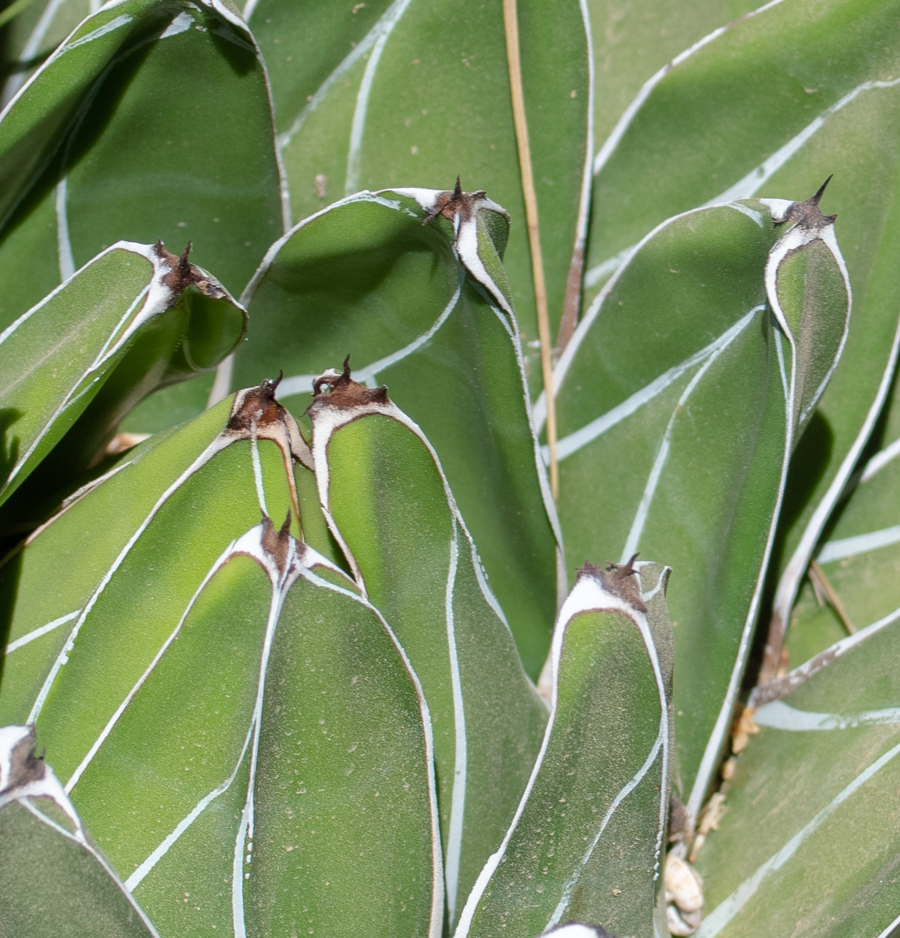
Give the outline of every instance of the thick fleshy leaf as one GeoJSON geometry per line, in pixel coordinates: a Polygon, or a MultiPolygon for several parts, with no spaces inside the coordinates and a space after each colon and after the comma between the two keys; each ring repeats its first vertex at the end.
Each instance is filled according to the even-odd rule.
{"type": "Polygon", "coordinates": [[[794,220],[801,204],[745,202],[687,213],[660,226],[607,285],[595,312],[582,323],[559,365],[561,517],[569,564],[595,552],[625,560],[638,550],[670,560],[676,573],[669,599],[676,635],[677,786],[695,820],[706,794],[730,721],[751,638],[795,432],[793,422],[806,414],[817,398],[845,334],[850,299],[831,228],[794,220]],[[793,275],[809,251],[822,248],[821,261],[831,280],[793,275]],[[828,327],[812,347],[805,338],[810,320],[820,318],[828,327]],[[808,374],[811,389],[805,399],[802,378],[808,374]]]}
{"type": "Polygon", "coordinates": [[[518,333],[499,256],[505,242],[507,219],[501,207],[468,192],[459,202],[432,190],[389,191],[352,197],[301,224],[274,246],[245,297],[253,323],[250,340],[236,351],[233,379],[220,370],[221,383],[242,384],[275,365],[287,373],[279,393],[296,415],[304,413],[315,375],[349,355],[362,384],[388,383],[392,399],[421,427],[439,455],[451,487],[478,547],[492,587],[512,627],[528,672],[536,677],[546,655],[556,603],[555,516],[531,425],[518,333]],[[422,224],[442,206],[447,214],[422,224]]]}
{"type": "Polygon", "coordinates": [[[755,0],[730,0],[726,5],[717,0],[696,0],[689,4],[673,4],[665,0],[644,0],[639,4],[622,5],[615,0],[586,0],[591,26],[595,79],[597,87],[594,97],[595,139],[601,142],[605,140],[646,81],[677,56],[708,35],[713,27],[723,27],[732,20],[756,9],[760,4],[755,0]]]}
{"type": "Polygon", "coordinates": [[[699,854],[698,866],[704,878],[708,913],[697,936],[756,938],[765,936],[889,938],[900,924],[900,881],[896,872],[900,838],[896,822],[896,794],[900,778],[900,686],[896,664],[900,648],[900,628],[895,616],[891,625],[858,633],[835,647],[812,669],[803,667],[791,673],[793,690],[785,697],[760,705],[753,715],[759,730],[740,755],[727,795],[725,814],[699,854]]]}
{"type": "Polygon", "coordinates": [[[229,417],[227,404],[143,451],[82,495],[30,543],[7,571],[7,589],[18,589],[17,612],[48,623],[36,629],[17,620],[7,651],[0,707],[14,719],[26,709],[82,815],[163,935],[205,934],[213,926],[227,934],[271,934],[296,924],[333,931],[350,925],[345,913],[348,901],[376,934],[440,934],[443,894],[429,717],[417,681],[390,630],[372,607],[358,599],[350,580],[318,553],[290,537],[294,498],[291,455],[304,449],[290,418],[273,402],[273,381],[238,395],[229,417]],[[82,576],[61,577],[58,591],[37,590],[35,565],[52,557],[76,534],[81,536],[82,576]],[[125,523],[116,518],[123,491],[138,493],[139,504],[125,523]],[[289,519],[278,533],[266,513],[289,519]],[[58,608],[76,604],[75,615],[57,616],[58,608]]]}
{"type": "Polygon", "coordinates": [[[8,497],[59,443],[56,463],[63,463],[70,474],[100,459],[100,450],[125,412],[154,388],[214,367],[243,337],[247,315],[216,280],[201,269],[168,253],[163,247],[120,242],[103,252],[0,334],[0,367],[3,377],[0,399],[4,433],[1,502],[8,497]]]}
{"type": "MultiPolygon", "coordinates": [[[[290,189],[295,221],[326,206],[326,201],[361,190],[406,184],[450,187],[457,174],[472,189],[484,189],[511,212],[513,223],[506,259],[535,387],[540,387],[534,291],[519,154],[511,104],[506,32],[502,4],[381,2],[358,7],[317,4],[299,14],[291,0],[262,0],[248,4],[245,11],[272,68],[279,144],[290,189]]],[[[523,92],[546,279],[551,333],[555,338],[574,262],[573,299],[577,301],[589,191],[591,80],[585,9],[575,0],[563,0],[550,5],[534,0],[518,0],[518,20],[523,92]]]]}
{"type": "Polygon", "coordinates": [[[531,773],[547,719],[547,706],[523,670],[509,626],[488,586],[472,540],[455,503],[438,460],[418,426],[389,401],[383,389],[365,389],[346,374],[328,373],[317,381],[318,392],[310,411],[313,427],[313,454],[322,504],[368,597],[392,626],[421,682],[435,724],[435,756],[446,873],[448,920],[451,926],[486,859],[499,845],[531,773]]]}
{"type": "MultiPolygon", "coordinates": [[[[162,3],[151,0],[124,0],[107,5],[83,22],[22,89],[0,117],[0,325],[8,325],[92,257],[117,240],[194,242],[196,262],[215,270],[224,284],[236,293],[244,287],[268,245],[284,231],[279,175],[266,75],[252,37],[239,17],[217,1],[162,3]]],[[[201,389],[185,388],[167,395],[190,399],[191,415],[199,413],[208,394],[208,382],[201,389]]],[[[137,427],[144,432],[172,424],[157,408],[137,427]]]]}
{"type": "MultiPolygon", "coordinates": [[[[135,595],[141,595],[140,618],[132,623],[136,636],[126,664],[118,670],[118,680],[130,687],[151,659],[155,630],[170,631],[169,619],[194,593],[212,563],[230,543],[257,522],[262,511],[281,518],[292,508],[293,495],[285,467],[287,443],[274,428],[275,442],[260,438],[255,446],[249,429],[229,418],[229,400],[177,432],[147,442],[109,474],[74,497],[66,507],[3,564],[0,592],[4,609],[11,611],[0,703],[0,721],[22,723],[34,720],[56,679],[66,684],[68,649],[89,619],[102,623],[95,628],[119,633],[118,609],[133,607],[135,595]],[[147,568],[159,571],[158,587],[147,589],[147,568]],[[153,558],[166,556],[165,578],[153,558]],[[47,570],[55,570],[52,587],[48,589],[47,570]],[[78,562],[61,563],[59,558],[74,556],[78,562]]],[[[69,771],[68,741],[54,750],[58,770],[69,771]]],[[[95,680],[100,680],[105,668],[102,654],[94,660],[95,680]]],[[[118,681],[102,680],[113,701],[117,699],[118,681]]],[[[90,628],[81,645],[103,640],[90,628]]],[[[84,718],[80,731],[90,735],[92,726],[84,718]]],[[[257,426],[257,437],[264,437],[266,428],[257,426]]],[[[247,404],[247,391],[237,401],[247,404]]]]}
{"type": "Polygon", "coordinates": [[[898,75],[898,6],[852,0],[822,5],[805,1],[770,4],[706,38],[651,78],[597,153],[588,288],[595,292],[637,241],[669,215],[699,205],[768,192],[804,194],[831,172],[836,174],[828,195],[829,210],[840,214],[838,228],[854,296],[853,322],[839,365],[793,457],[783,513],[773,553],[778,578],[766,671],[774,674],[790,609],[816,544],[850,476],[882,407],[897,354],[900,291],[895,274],[898,228],[892,206],[897,177],[896,116],[900,101],[898,75]]]}
{"type": "Polygon", "coordinates": [[[103,938],[155,938],[157,933],[88,835],[53,770],[34,754],[34,732],[28,727],[8,726],[0,728],[0,859],[0,935],[36,938],[77,938],[86,934],[103,938]]]}
{"type": "Polygon", "coordinates": [[[629,564],[604,570],[587,565],[560,611],[551,652],[553,686],[551,715],[541,751],[528,787],[502,845],[485,866],[465,906],[457,935],[538,934],[560,922],[579,920],[597,924],[618,933],[646,937],[654,934],[671,769],[671,715],[672,635],[664,598],[669,570],[656,564],[629,564]]]}

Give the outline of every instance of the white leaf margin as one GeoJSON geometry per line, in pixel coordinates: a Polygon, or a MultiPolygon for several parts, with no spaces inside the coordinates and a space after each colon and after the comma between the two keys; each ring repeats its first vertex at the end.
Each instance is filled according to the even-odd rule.
{"type": "MultiPolygon", "coordinates": [[[[638,610],[619,596],[609,591],[595,576],[581,576],[578,580],[561,608],[554,631],[549,660],[552,685],[550,716],[540,750],[527,786],[501,845],[485,864],[467,900],[453,938],[465,938],[469,935],[478,906],[494,874],[504,861],[506,851],[526,808],[550,744],[557,718],[559,673],[562,650],[569,624],[578,615],[593,612],[617,612],[630,619],[639,631],[652,666],[660,705],[660,723],[656,739],[641,769],[622,788],[608,809],[581,861],[564,886],[562,894],[543,931],[558,925],[571,900],[571,894],[614,812],[648,772],[658,757],[662,755],[662,782],[660,787],[659,818],[656,845],[656,874],[658,878],[668,805],[671,770],[670,735],[670,707],[662,665],[647,614],[638,610]]],[[[663,567],[657,587],[642,594],[647,600],[662,588],[670,568],[663,567]]],[[[642,563],[634,565],[638,569],[646,565],[642,563]]]]}

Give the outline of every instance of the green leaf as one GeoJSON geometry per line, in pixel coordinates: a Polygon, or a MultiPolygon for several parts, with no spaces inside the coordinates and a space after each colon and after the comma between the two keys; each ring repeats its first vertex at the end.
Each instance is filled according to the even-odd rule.
{"type": "Polygon", "coordinates": [[[560,611],[551,652],[553,691],[551,716],[535,770],[501,848],[489,859],[466,903],[457,936],[497,934],[504,928],[515,934],[535,935],[563,921],[590,921],[621,934],[648,936],[654,933],[671,769],[671,722],[672,634],[664,598],[669,569],[656,564],[630,564],[605,570],[587,564],[560,611]]]}
{"type": "MultiPolygon", "coordinates": [[[[501,4],[462,7],[452,12],[437,4],[412,4],[406,0],[355,7],[318,4],[298,16],[291,0],[264,0],[248,6],[248,19],[273,70],[273,87],[280,148],[290,189],[295,221],[323,208],[330,201],[364,188],[380,189],[407,181],[431,187],[451,187],[458,174],[471,189],[482,189],[510,210],[513,222],[506,258],[533,382],[539,382],[539,356],[530,343],[537,341],[534,289],[517,144],[511,105],[505,29],[501,4]]],[[[589,186],[591,82],[585,10],[574,0],[547,4],[533,0],[519,0],[518,14],[525,106],[546,277],[551,331],[555,337],[568,289],[577,300],[587,216],[589,186]],[[571,267],[574,287],[568,286],[571,267]]]]}
{"type": "MultiPolygon", "coordinates": [[[[861,469],[855,486],[830,527],[828,539],[816,550],[817,569],[809,573],[817,582],[818,598],[810,582],[805,583],[792,614],[790,628],[786,636],[786,645],[792,665],[815,667],[827,650],[846,636],[848,625],[860,634],[883,627],[900,617],[900,586],[896,574],[900,552],[900,445],[896,437],[869,459],[861,469]]],[[[756,694],[762,697],[783,693],[788,677],[757,689],[756,694]]]]}
{"type": "Polygon", "coordinates": [[[639,4],[622,6],[614,0],[587,0],[591,26],[594,66],[597,88],[594,98],[594,129],[596,141],[604,141],[647,80],[677,56],[708,35],[712,27],[723,26],[731,20],[755,10],[760,4],[755,0],[697,0],[690,4],[672,4],[664,0],[644,0],[639,4]]]}
{"type": "MultiPolygon", "coordinates": [[[[33,722],[58,676],[64,684],[68,679],[67,647],[78,635],[88,617],[98,617],[99,629],[120,632],[116,609],[132,607],[134,590],[142,595],[141,616],[131,622],[137,641],[116,677],[128,688],[151,660],[155,629],[168,635],[170,619],[201,583],[205,572],[228,545],[257,522],[263,509],[282,518],[292,505],[291,479],[286,474],[283,446],[262,438],[255,447],[248,427],[228,430],[230,400],[177,432],[148,442],[104,477],[77,494],[60,514],[35,533],[21,550],[8,557],[2,569],[2,603],[12,614],[0,701],[0,722],[33,722]],[[147,567],[160,571],[153,558],[162,553],[168,560],[166,587],[147,591],[147,567]],[[52,589],[47,590],[46,569],[57,569],[52,589]],[[60,564],[59,557],[72,554],[76,542],[75,563],[60,564]]],[[[54,747],[54,760],[60,772],[71,770],[67,748],[54,747]]],[[[117,700],[117,682],[104,681],[113,701],[117,700]]],[[[80,729],[89,735],[92,728],[85,717],[80,729]]],[[[103,675],[102,656],[92,665],[103,675]]],[[[237,415],[248,392],[237,397],[237,415]]]]}
{"type": "Polygon", "coordinates": [[[154,388],[214,367],[241,339],[247,316],[214,278],[197,267],[168,253],[163,247],[120,242],[99,255],[0,334],[0,365],[4,378],[0,401],[4,432],[1,501],[5,501],[44,458],[59,444],[55,459],[69,475],[99,459],[101,449],[126,411],[154,388]]]}
{"type": "Polygon", "coordinates": [[[583,321],[557,368],[561,494],[560,513],[570,565],[591,553],[626,559],[636,552],[671,558],[676,575],[668,598],[676,635],[677,785],[694,820],[703,803],[731,717],[746,660],[783,491],[787,462],[796,439],[794,420],[806,419],[838,354],[846,330],[849,296],[831,226],[800,222],[787,229],[781,219],[808,203],[747,202],[690,212],[660,225],[608,284],[592,314],[583,321]],[[799,266],[814,255],[828,276],[807,278],[799,266]],[[811,321],[826,323],[811,345],[811,321]]]}
{"type": "MultiPolygon", "coordinates": [[[[0,102],[5,106],[33,73],[68,35],[90,12],[90,0],[25,0],[27,7],[16,15],[8,25],[5,32],[4,65],[5,80],[0,95],[0,102]]],[[[3,12],[8,14],[9,7],[3,12]]]]}
{"type": "Polygon", "coordinates": [[[893,622],[849,637],[820,657],[788,674],[780,686],[791,693],[759,706],[753,717],[760,729],[741,754],[728,792],[724,816],[699,855],[698,868],[705,880],[707,914],[697,936],[752,938],[781,934],[827,938],[848,935],[877,938],[894,934],[900,902],[900,886],[896,866],[900,837],[892,819],[900,773],[900,718],[896,661],[900,636],[895,614],[893,622]]]}
{"type": "Polygon", "coordinates": [[[367,390],[344,374],[327,373],[317,381],[317,393],[310,411],[313,427],[313,455],[323,508],[366,594],[391,625],[419,677],[435,723],[435,757],[446,873],[448,921],[452,925],[483,864],[499,845],[531,772],[547,719],[547,706],[523,671],[510,628],[487,583],[474,544],[451,493],[437,456],[417,425],[388,400],[383,390],[367,390]]]}
{"type": "Polygon", "coordinates": [[[158,934],[90,838],[52,769],[35,755],[33,729],[20,726],[0,727],[0,841],[4,845],[0,855],[0,930],[5,935],[26,935],[33,938],[74,938],[87,934],[103,938],[147,938],[158,934]]]}
{"type": "Polygon", "coordinates": [[[833,172],[836,177],[828,195],[829,210],[839,213],[838,229],[853,291],[853,319],[841,360],[792,460],[783,514],[773,551],[775,608],[770,630],[766,672],[773,675],[791,608],[816,544],[852,472],[884,402],[897,354],[900,295],[894,270],[899,235],[892,202],[897,177],[896,126],[900,103],[898,5],[847,0],[824,5],[802,2],[768,4],[689,49],[648,81],[597,154],[590,255],[586,280],[590,291],[597,291],[641,237],[670,215],[696,206],[769,192],[804,194],[833,172]]]}
{"type": "MultiPolygon", "coordinates": [[[[224,284],[237,295],[248,281],[268,245],[283,232],[285,223],[266,74],[258,51],[240,16],[212,0],[199,3],[125,0],[86,19],[19,92],[0,118],[0,325],[8,325],[97,254],[118,240],[194,242],[196,262],[215,270],[224,284]]],[[[203,409],[208,386],[169,392],[169,398],[188,400],[191,417],[203,409]]],[[[144,432],[171,425],[165,414],[151,408],[130,429],[144,432]]]]}
{"type": "Polygon", "coordinates": [[[556,604],[555,516],[530,420],[519,338],[497,249],[504,245],[507,220],[500,206],[467,193],[460,206],[446,205],[457,231],[444,216],[423,225],[441,194],[432,190],[402,190],[354,196],[303,222],[274,246],[243,299],[254,323],[250,338],[235,354],[233,379],[223,366],[218,380],[240,385],[275,365],[287,372],[280,393],[294,413],[301,416],[308,404],[314,376],[350,355],[357,378],[366,385],[389,384],[392,400],[419,425],[437,451],[451,487],[478,546],[492,587],[513,629],[528,673],[536,677],[545,658],[556,604]]]}
{"type": "Polygon", "coordinates": [[[213,925],[227,934],[272,934],[302,917],[307,928],[347,928],[346,904],[362,913],[374,934],[439,934],[444,911],[430,721],[420,687],[390,629],[333,564],[290,535],[296,503],[291,457],[309,458],[291,418],[273,400],[275,382],[265,382],[139,452],[82,494],[7,565],[4,587],[19,592],[0,700],[3,715],[28,711],[88,826],[164,934],[206,934],[213,925]],[[80,569],[49,592],[38,583],[38,566],[78,534],[80,569]],[[138,505],[119,520],[123,492],[135,492],[138,505]],[[268,516],[289,517],[279,533],[268,516]],[[59,616],[58,609],[75,603],[75,615],[59,616]],[[173,892],[191,901],[172,903],[173,892]]]}

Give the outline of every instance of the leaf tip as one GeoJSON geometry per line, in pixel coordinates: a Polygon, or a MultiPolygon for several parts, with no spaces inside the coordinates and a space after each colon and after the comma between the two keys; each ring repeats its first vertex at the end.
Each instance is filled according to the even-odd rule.
{"type": "Polygon", "coordinates": [[[368,388],[353,380],[349,354],[344,360],[342,373],[330,368],[313,381],[313,400],[306,412],[314,413],[317,406],[329,406],[344,410],[370,405],[386,405],[390,403],[387,393],[387,386],[368,388]]]}
{"type": "Polygon", "coordinates": [[[577,578],[591,577],[599,581],[605,590],[621,599],[639,611],[646,612],[646,608],[641,594],[639,572],[633,565],[639,554],[635,553],[626,563],[620,564],[609,562],[605,569],[588,561],[577,572],[577,578]]]}
{"type": "Polygon", "coordinates": [[[798,227],[810,230],[822,229],[834,223],[837,214],[824,215],[819,206],[820,201],[833,175],[832,173],[823,183],[812,197],[804,201],[792,203],[785,212],[783,218],[776,223],[781,224],[787,221],[792,221],[798,227]]]}

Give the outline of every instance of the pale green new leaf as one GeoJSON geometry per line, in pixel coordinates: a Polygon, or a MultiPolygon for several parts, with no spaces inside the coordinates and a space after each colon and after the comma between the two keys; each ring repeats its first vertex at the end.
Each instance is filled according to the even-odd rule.
{"type": "Polygon", "coordinates": [[[536,935],[564,921],[586,921],[614,932],[648,938],[658,932],[657,914],[672,757],[672,634],[664,599],[669,568],[646,563],[601,569],[587,564],[559,613],[551,654],[553,691],[550,720],[531,780],[500,849],[490,858],[469,897],[456,936],[507,934],[536,935]]]}
{"type": "Polygon", "coordinates": [[[584,320],[558,366],[560,437],[560,513],[570,565],[594,553],[625,560],[637,551],[672,559],[675,576],[669,598],[677,646],[675,693],[677,763],[676,784],[695,820],[704,800],[728,729],[748,652],[796,429],[821,393],[845,335],[850,297],[831,226],[817,227],[821,213],[808,222],[780,221],[796,205],[745,201],[684,214],[660,226],[607,285],[592,315],[584,320]],[[828,277],[805,277],[799,267],[813,250],[828,277]],[[807,339],[812,320],[826,323],[813,346],[807,339]]]}
{"type": "Polygon", "coordinates": [[[102,938],[159,938],[156,932],[83,827],[79,817],[51,768],[34,754],[34,733],[25,726],[0,727],[0,873],[0,937],[5,938],[80,938],[86,934],[102,938]]]}
{"type": "Polygon", "coordinates": [[[452,928],[468,892],[489,855],[497,849],[531,772],[547,720],[547,706],[524,673],[508,623],[488,586],[474,544],[451,493],[437,456],[417,425],[377,390],[366,390],[348,377],[325,374],[317,383],[319,390],[310,411],[313,427],[313,454],[322,505],[365,593],[390,624],[421,681],[435,724],[435,756],[446,875],[448,921],[452,928]]]}
{"type": "Polygon", "coordinates": [[[418,424],[437,451],[452,490],[479,550],[491,585],[509,621],[529,673],[536,677],[546,655],[556,604],[555,515],[530,420],[519,337],[501,261],[508,221],[499,205],[466,193],[459,205],[424,225],[441,194],[433,190],[388,191],[356,195],[301,223],[273,247],[244,296],[253,324],[249,340],[235,352],[232,378],[223,366],[219,380],[238,386],[256,379],[262,369],[283,368],[287,376],[280,387],[281,397],[299,418],[308,404],[313,380],[325,363],[340,363],[349,353],[356,378],[366,385],[388,384],[392,400],[418,424]]]}
{"type": "MultiPolygon", "coordinates": [[[[292,0],[251,0],[244,10],[272,69],[279,147],[288,180],[295,221],[326,206],[327,202],[364,188],[377,189],[404,184],[451,188],[458,174],[467,188],[484,190],[510,211],[513,221],[506,261],[535,388],[540,386],[534,289],[515,127],[513,121],[503,8],[501,3],[448,5],[434,0],[397,0],[359,6],[318,3],[298,11],[292,0]]],[[[568,290],[577,304],[589,191],[591,83],[586,11],[577,0],[518,0],[518,15],[523,91],[546,277],[551,335],[556,336],[568,290]]]]}
{"type": "MultiPolygon", "coordinates": [[[[229,400],[173,434],[163,434],[146,442],[101,480],[76,495],[66,507],[7,559],[0,571],[0,594],[10,622],[0,695],[0,722],[29,723],[37,716],[57,676],[64,685],[69,679],[67,648],[90,616],[100,622],[98,629],[129,638],[115,614],[119,608],[130,609],[140,594],[140,616],[131,621],[136,640],[114,682],[107,677],[102,654],[93,661],[94,674],[85,681],[100,680],[114,711],[120,682],[128,688],[153,658],[152,648],[158,632],[169,635],[171,618],[199,586],[209,567],[229,544],[259,521],[262,491],[268,513],[283,519],[291,506],[290,480],[285,477],[285,454],[275,443],[262,439],[255,448],[245,432],[222,432],[229,419],[229,400]],[[164,576],[153,557],[167,558],[168,573],[164,576]],[[160,572],[148,589],[147,567],[160,572]],[[56,569],[52,584],[47,584],[47,569],[56,569]],[[60,565],[60,557],[72,557],[78,561],[60,565]],[[111,612],[105,617],[101,608],[108,602],[111,612]],[[259,486],[254,463],[259,459],[259,486]]],[[[63,746],[54,746],[54,761],[61,772],[71,771],[68,746],[79,744],[70,737],[63,746]]],[[[92,730],[89,717],[77,718],[73,708],[72,721],[89,738],[92,730]]],[[[91,692],[92,708],[103,708],[102,695],[91,692]]],[[[91,626],[80,647],[98,641],[91,626]]]]}
{"type": "Polygon", "coordinates": [[[123,415],[138,401],[155,388],[212,368],[242,339],[247,315],[212,276],[156,246],[120,241],[88,263],[51,294],[0,333],[0,370],[3,376],[0,399],[4,438],[0,502],[5,501],[35,468],[71,430],[57,458],[69,475],[100,459],[102,447],[123,415]]]}

